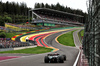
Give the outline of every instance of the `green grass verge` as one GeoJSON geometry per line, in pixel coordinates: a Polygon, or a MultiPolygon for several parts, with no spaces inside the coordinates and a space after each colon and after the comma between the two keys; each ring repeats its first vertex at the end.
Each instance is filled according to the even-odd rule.
{"type": "Polygon", "coordinates": [[[82,37],[84,35],[84,31],[83,29],[80,33],[82,37]]]}
{"type": "Polygon", "coordinates": [[[84,30],[80,30],[82,31],[78,32],[78,36],[81,43],[82,42],[82,38],[80,37],[84,36],[84,30]]]}
{"type": "Polygon", "coordinates": [[[6,37],[7,38],[11,38],[16,35],[23,33],[24,32],[13,32],[9,33],[5,33],[6,37]]]}
{"type": "Polygon", "coordinates": [[[0,52],[1,53],[19,53],[32,54],[38,54],[50,52],[54,49],[52,49],[44,47],[38,47],[40,46],[34,48],[30,48],[19,50],[6,51],[0,52]]]}
{"type": "Polygon", "coordinates": [[[7,33],[5,32],[1,32],[0,35],[3,34],[7,35],[6,36],[6,38],[11,38],[16,35],[27,32],[30,32],[28,31],[23,31],[21,32],[11,32],[7,33]]]}
{"type": "Polygon", "coordinates": [[[67,46],[75,46],[73,38],[73,32],[77,30],[75,30],[70,32],[69,32],[60,36],[61,37],[57,37],[59,38],[57,39],[59,43],[60,43],[67,46]]]}

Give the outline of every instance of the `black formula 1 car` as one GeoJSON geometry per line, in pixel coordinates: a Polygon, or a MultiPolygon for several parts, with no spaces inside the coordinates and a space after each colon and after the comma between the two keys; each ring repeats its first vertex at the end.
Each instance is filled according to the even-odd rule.
{"type": "Polygon", "coordinates": [[[44,62],[47,63],[64,63],[65,60],[66,62],[66,55],[62,55],[55,53],[57,54],[48,54],[48,55],[44,57],[44,62]]]}

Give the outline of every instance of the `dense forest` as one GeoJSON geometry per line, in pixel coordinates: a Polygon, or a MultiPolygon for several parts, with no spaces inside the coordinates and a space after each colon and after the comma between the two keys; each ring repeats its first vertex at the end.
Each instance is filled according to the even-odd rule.
{"type": "MultiPolygon", "coordinates": [[[[16,23],[27,22],[29,20],[28,17],[28,11],[32,8],[26,7],[28,6],[24,3],[19,3],[21,4],[13,2],[9,2],[7,1],[6,3],[0,2],[0,25],[2,25],[3,26],[5,22],[16,23]]],[[[50,5],[46,3],[47,4],[39,3],[35,3],[35,6],[32,7],[37,8],[48,8],[57,10],[66,12],[80,15],[84,16],[84,23],[87,16],[87,13],[82,12],[82,10],[76,9],[78,10],[72,9],[71,8],[66,6],[66,7],[61,5],[58,3],[55,5],[52,4],[50,5]]]]}
{"type": "Polygon", "coordinates": [[[0,2],[0,25],[2,25],[3,26],[5,22],[8,23],[6,22],[15,23],[27,22],[28,20],[28,11],[30,8],[29,9],[25,3],[19,3],[21,4],[13,2],[8,2],[8,1],[5,3],[0,2]]]}

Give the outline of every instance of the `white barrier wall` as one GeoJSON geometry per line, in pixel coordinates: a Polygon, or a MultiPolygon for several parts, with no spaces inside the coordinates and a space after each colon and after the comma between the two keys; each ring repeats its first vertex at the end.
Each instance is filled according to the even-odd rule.
{"type": "Polygon", "coordinates": [[[6,51],[15,50],[19,50],[29,48],[33,48],[38,46],[28,46],[26,47],[22,47],[10,48],[4,48],[0,49],[0,51],[6,51]]]}

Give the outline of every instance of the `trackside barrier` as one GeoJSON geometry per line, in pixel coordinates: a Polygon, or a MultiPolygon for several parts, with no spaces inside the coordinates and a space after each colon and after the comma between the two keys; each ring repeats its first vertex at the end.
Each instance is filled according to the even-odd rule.
{"type": "MultiPolygon", "coordinates": [[[[73,66],[89,66],[88,61],[84,54],[83,55],[83,51],[82,47],[79,47],[79,52],[76,59],[75,64],[74,62],[73,66]]],[[[81,42],[82,44],[82,40],[79,38],[81,42]]],[[[79,34],[81,31],[80,29],[79,34]]],[[[81,35],[78,36],[81,37],[81,35]]]]}
{"type": "MultiPolygon", "coordinates": [[[[77,43],[76,39],[78,38],[79,38],[79,36],[76,38],[75,38],[74,34],[76,33],[73,33],[74,43],[78,49],[79,51],[79,52],[75,61],[73,65],[73,66],[77,66],[79,61],[80,55],[80,49],[78,45],[77,47],[76,41],[77,43]]],[[[77,35],[78,35],[78,34],[77,33],[77,35]]]]}
{"type": "Polygon", "coordinates": [[[84,54],[83,53],[83,49],[81,47],[79,52],[80,52],[79,58],[76,64],[72,66],[89,66],[88,61],[84,54]]]}
{"type": "Polygon", "coordinates": [[[79,66],[78,62],[79,64],[80,62],[79,60],[80,56],[80,50],[78,54],[78,55],[73,66],[79,66]]]}
{"type": "Polygon", "coordinates": [[[25,46],[27,47],[22,47],[12,48],[8,48],[0,49],[0,51],[6,51],[15,50],[19,50],[29,48],[33,48],[38,46],[25,46]]]}
{"type": "Polygon", "coordinates": [[[73,66],[89,66],[88,61],[84,54],[83,55],[83,50],[81,49],[80,48],[79,53],[73,66]]]}

